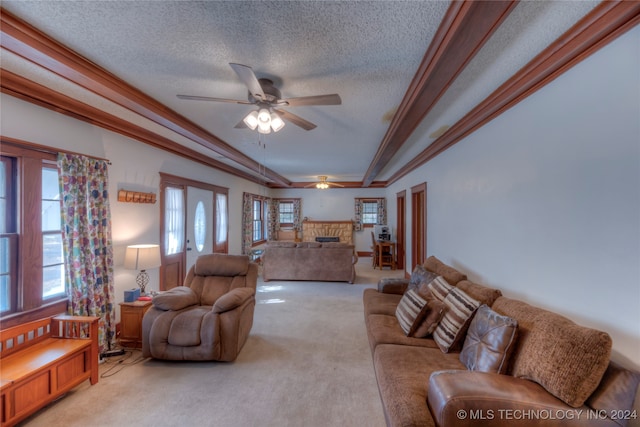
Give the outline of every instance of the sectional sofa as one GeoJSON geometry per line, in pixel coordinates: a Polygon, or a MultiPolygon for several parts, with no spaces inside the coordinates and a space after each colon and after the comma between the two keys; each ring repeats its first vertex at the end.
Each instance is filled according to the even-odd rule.
{"type": "Polygon", "coordinates": [[[325,281],[345,281],[353,284],[356,276],[355,265],[358,259],[354,245],[338,242],[283,242],[273,241],[267,243],[261,259],[263,267],[262,275],[264,281],[275,280],[302,280],[325,281]]]}
{"type": "Polygon", "coordinates": [[[431,256],[409,279],[382,279],[376,289],[366,289],[363,295],[366,326],[379,390],[388,426],[481,426],[524,425],[624,426],[629,419],[640,416],[633,408],[640,375],[610,361],[612,339],[604,332],[584,327],[560,315],[502,295],[501,291],[470,282],[465,275],[431,256]]]}

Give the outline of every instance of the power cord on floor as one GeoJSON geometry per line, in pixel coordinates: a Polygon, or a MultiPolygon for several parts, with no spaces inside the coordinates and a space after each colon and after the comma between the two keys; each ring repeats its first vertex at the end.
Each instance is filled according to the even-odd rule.
{"type": "Polygon", "coordinates": [[[125,353],[121,356],[118,356],[106,358],[103,363],[106,365],[114,365],[107,368],[101,373],[100,378],[107,378],[112,376],[120,372],[127,367],[134,365],[143,361],[147,358],[142,357],[140,350],[134,349],[123,349],[125,353]],[[136,353],[137,357],[133,358],[136,353]]]}

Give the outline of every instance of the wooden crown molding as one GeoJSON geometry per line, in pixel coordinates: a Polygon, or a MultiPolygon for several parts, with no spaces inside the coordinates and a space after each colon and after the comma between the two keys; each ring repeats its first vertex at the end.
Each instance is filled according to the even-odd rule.
{"type": "Polygon", "coordinates": [[[640,23],[640,2],[616,1],[604,1],[532,60],[423,151],[389,178],[388,184],[392,184],[402,177],[421,166],[470,134],[477,129],[515,105],[627,31],[640,23]]]}
{"type": "Polygon", "coordinates": [[[178,144],[153,132],[128,122],[125,120],[109,114],[94,107],[76,100],[9,71],[2,69],[0,83],[0,91],[7,94],[26,101],[123,135],[188,159],[223,171],[259,184],[263,183],[259,179],[252,175],[178,144]]]}
{"type": "Polygon", "coordinates": [[[514,1],[453,1],[450,6],[423,59],[367,171],[363,180],[363,187],[369,186],[380,171],[385,167],[400,148],[408,139],[420,123],[457,77],[518,3],[514,1]]]}
{"type": "MultiPolygon", "coordinates": [[[[132,86],[49,37],[34,27],[14,16],[0,7],[0,46],[88,90],[136,113],[183,136],[283,186],[289,186],[290,182],[284,177],[265,167],[207,131],[132,86]]],[[[183,149],[179,144],[172,142],[175,146],[172,151],[183,149]]]]}

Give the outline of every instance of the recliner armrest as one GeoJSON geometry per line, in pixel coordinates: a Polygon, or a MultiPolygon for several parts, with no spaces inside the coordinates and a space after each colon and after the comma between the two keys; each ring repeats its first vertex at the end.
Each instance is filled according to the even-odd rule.
{"type": "Polygon", "coordinates": [[[237,288],[233,289],[216,300],[211,310],[215,313],[221,313],[229,311],[234,309],[240,306],[249,299],[255,294],[255,290],[252,288],[243,287],[245,288],[237,288]]]}
{"type": "Polygon", "coordinates": [[[184,286],[179,286],[161,293],[153,297],[152,302],[153,306],[164,311],[170,310],[177,311],[193,305],[199,304],[199,297],[190,287],[184,286]]]}
{"type": "Polygon", "coordinates": [[[526,422],[527,420],[536,425],[568,425],[572,426],[605,425],[611,420],[595,419],[587,406],[576,408],[569,406],[545,390],[541,385],[525,379],[493,373],[457,370],[458,371],[439,371],[432,374],[429,381],[427,401],[434,420],[439,427],[452,426],[494,426],[511,425],[515,422],[526,422]]]}

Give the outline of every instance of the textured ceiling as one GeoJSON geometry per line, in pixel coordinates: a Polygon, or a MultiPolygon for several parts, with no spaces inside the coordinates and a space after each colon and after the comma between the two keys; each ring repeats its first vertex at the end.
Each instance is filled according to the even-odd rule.
{"type": "MultiPolygon", "coordinates": [[[[236,1],[2,1],[2,7],[153,98],[292,182],[311,181],[325,174],[332,181],[362,181],[386,133],[393,110],[400,104],[450,3],[443,1],[285,1],[274,2],[236,1]],[[341,106],[291,106],[288,110],[319,126],[308,132],[288,123],[281,132],[260,137],[266,149],[259,148],[257,132],[233,128],[254,106],[181,100],[175,94],[198,95],[245,100],[248,92],[228,64],[232,62],[250,65],[259,77],[271,77],[286,98],[339,92],[343,102],[341,106]]],[[[528,1],[520,3],[455,81],[403,147],[396,154],[375,180],[385,180],[433,141],[428,135],[443,125],[452,125],[484,98],[595,6],[598,2],[528,1]]],[[[3,50],[2,66],[96,106],[239,169],[244,168],[195,143],[79,87],[54,76],[3,50]]]]}

